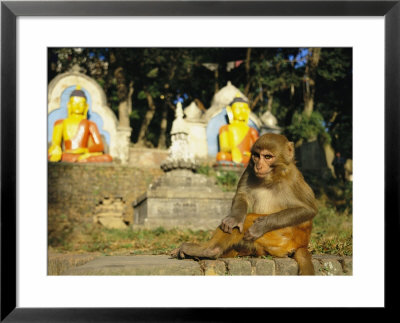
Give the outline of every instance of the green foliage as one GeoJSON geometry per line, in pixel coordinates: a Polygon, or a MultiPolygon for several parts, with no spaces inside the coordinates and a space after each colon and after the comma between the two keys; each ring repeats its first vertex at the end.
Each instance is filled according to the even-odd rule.
{"type": "Polygon", "coordinates": [[[212,167],[211,167],[208,165],[200,165],[196,170],[197,173],[202,174],[207,176],[211,176],[212,172],[213,172],[212,167]]]}
{"type": "Polygon", "coordinates": [[[343,204],[349,207],[351,213],[352,213],[353,201],[353,182],[347,182],[343,185],[345,186],[343,193],[343,197],[345,202],[343,204]]]}
{"type": "Polygon", "coordinates": [[[48,77],[49,81],[59,74],[69,70],[76,63],[82,68],[82,72],[94,78],[106,92],[108,103],[117,116],[121,97],[121,84],[114,71],[122,68],[125,88],[133,83],[132,110],[130,120],[133,131],[131,141],[137,141],[146,113],[150,109],[148,93],[156,108],[149,125],[145,124],[146,138],[156,146],[161,135],[162,118],[167,118],[168,130],[174,118],[173,107],[177,98],[183,99],[183,107],[188,105],[197,98],[205,108],[209,107],[216,89],[220,89],[230,81],[248,97],[254,113],[259,114],[270,108],[285,132],[299,140],[319,136],[325,141],[331,138],[332,146],[350,158],[352,152],[352,48],[322,48],[319,61],[311,76],[315,88],[314,109],[320,115],[312,115],[309,119],[302,117],[298,107],[304,107],[305,79],[310,76],[308,63],[310,48],[77,48],[49,48],[48,77]],[[215,63],[218,69],[213,71],[206,68],[203,63],[215,63]],[[227,62],[242,62],[231,70],[227,70],[227,62]],[[168,115],[163,114],[166,105],[168,109],[168,115]]]}
{"type": "Polygon", "coordinates": [[[324,143],[330,143],[330,137],[326,130],[324,126],[324,120],[321,114],[317,111],[313,111],[310,116],[307,116],[305,112],[300,112],[302,113],[296,111],[293,116],[291,125],[286,128],[288,134],[292,140],[296,142],[302,140],[310,141],[318,138],[324,143]]]}
{"type": "Polygon", "coordinates": [[[216,174],[217,183],[224,189],[228,191],[231,191],[236,189],[237,184],[239,180],[239,177],[237,173],[230,171],[221,171],[216,174]]]}
{"type": "Polygon", "coordinates": [[[146,99],[146,96],[145,91],[141,91],[139,92],[137,98],[138,96],[138,99],[142,100],[146,99]]]}
{"type": "Polygon", "coordinates": [[[233,171],[217,170],[216,170],[212,167],[208,165],[200,165],[196,170],[197,173],[205,175],[214,178],[217,185],[224,191],[235,191],[240,177],[237,173],[233,171]]]}
{"type": "Polygon", "coordinates": [[[159,236],[166,233],[166,231],[163,227],[159,227],[157,228],[153,231],[156,236],[159,236]]]}
{"type": "Polygon", "coordinates": [[[155,68],[154,68],[150,71],[148,72],[146,76],[150,78],[156,78],[158,76],[159,68],[157,67],[155,68]]]}
{"type": "Polygon", "coordinates": [[[132,112],[130,114],[130,118],[133,120],[138,120],[140,119],[140,115],[138,111],[136,110],[132,110],[132,112]]]}
{"type": "Polygon", "coordinates": [[[306,181],[310,186],[313,190],[317,198],[322,201],[327,208],[331,208],[332,212],[336,212],[346,214],[352,214],[353,200],[353,187],[352,182],[348,181],[344,183],[339,180],[335,179],[329,171],[326,176],[317,175],[313,173],[303,173],[304,177],[306,181]]]}
{"type": "Polygon", "coordinates": [[[332,48],[328,50],[326,49],[321,51],[321,62],[318,69],[317,73],[323,78],[329,81],[342,81],[346,76],[350,68],[352,63],[351,58],[351,50],[344,48],[332,48]]]}

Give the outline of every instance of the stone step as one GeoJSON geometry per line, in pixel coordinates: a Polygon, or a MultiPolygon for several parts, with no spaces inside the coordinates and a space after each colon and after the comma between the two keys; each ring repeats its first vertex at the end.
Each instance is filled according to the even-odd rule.
{"type": "MultiPolygon", "coordinates": [[[[103,256],[88,262],[86,264],[69,269],[61,273],[61,275],[222,275],[220,276],[230,275],[297,275],[298,271],[298,266],[295,260],[288,258],[224,258],[216,260],[203,260],[197,261],[189,259],[180,260],[174,259],[167,255],[133,255],[131,256],[103,256]]],[[[313,262],[316,274],[324,276],[331,275],[352,275],[352,257],[348,257],[321,255],[313,255],[313,262]]]]}

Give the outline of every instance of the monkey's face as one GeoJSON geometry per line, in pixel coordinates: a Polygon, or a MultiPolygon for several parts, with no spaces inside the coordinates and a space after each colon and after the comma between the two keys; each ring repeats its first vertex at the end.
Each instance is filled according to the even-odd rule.
{"type": "Polygon", "coordinates": [[[274,163],[276,158],[275,154],[269,150],[265,149],[260,149],[262,150],[255,149],[252,154],[252,158],[253,170],[256,177],[260,178],[264,178],[268,176],[268,175],[272,173],[273,169],[272,167],[274,163]]]}

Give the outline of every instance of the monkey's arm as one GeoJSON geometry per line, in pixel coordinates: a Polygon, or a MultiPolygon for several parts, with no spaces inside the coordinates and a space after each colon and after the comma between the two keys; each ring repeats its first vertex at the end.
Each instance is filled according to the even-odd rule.
{"type": "Polygon", "coordinates": [[[245,218],[247,214],[248,206],[247,195],[243,193],[238,192],[234,197],[230,213],[227,217],[223,219],[220,227],[224,232],[231,233],[234,227],[238,227],[240,234],[243,230],[243,225],[245,218]]]}
{"type": "Polygon", "coordinates": [[[237,190],[232,202],[231,210],[229,215],[223,219],[220,226],[221,230],[227,233],[231,233],[234,227],[238,227],[241,234],[243,230],[243,224],[245,220],[247,214],[249,203],[249,199],[250,199],[249,195],[247,191],[247,187],[248,171],[246,170],[242,175],[239,181],[237,190]]]}
{"type": "Polygon", "coordinates": [[[304,222],[312,219],[316,215],[316,211],[314,209],[306,207],[295,207],[293,208],[289,208],[272,214],[268,216],[259,217],[253,224],[245,234],[244,237],[245,240],[254,240],[260,237],[266,233],[271,231],[290,226],[294,226],[304,222]]]}

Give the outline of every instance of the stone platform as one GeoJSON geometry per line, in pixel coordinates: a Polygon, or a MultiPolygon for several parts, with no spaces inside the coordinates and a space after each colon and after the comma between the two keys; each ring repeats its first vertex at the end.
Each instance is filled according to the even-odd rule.
{"type": "MultiPolygon", "coordinates": [[[[180,260],[174,259],[167,255],[133,255],[131,256],[102,256],[77,267],[67,269],[60,274],[63,275],[174,275],[178,276],[185,275],[218,275],[223,276],[230,275],[234,276],[241,275],[298,275],[298,265],[292,258],[226,258],[215,260],[205,260],[197,261],[189,259],[180,260]]],[[[337,275],[352,275],[352,257],[348,257],[321,255],[313,255],[313,262],[316,275],[328,276],[337,275]]]]}
{"type": "Polygon", "coordinates": [[[223,192],[214,182],[211,178],[201,174],[196,174],[189,170],[182,169],[169,172],[160,177],[150,185],[146,193],[134,201],[133,205],[135,214],[133,227],[157,228],[161,226],[167,229],[174,228],[187,228],[195,230],[212,230],[220,224],[222,218],[229,214],[234,194],[234,192],[223,192]]]}

